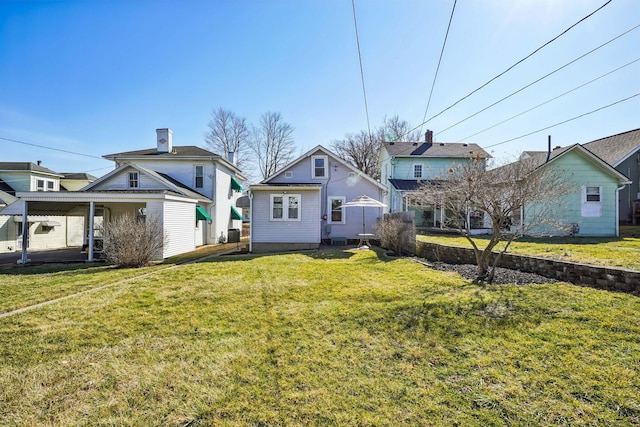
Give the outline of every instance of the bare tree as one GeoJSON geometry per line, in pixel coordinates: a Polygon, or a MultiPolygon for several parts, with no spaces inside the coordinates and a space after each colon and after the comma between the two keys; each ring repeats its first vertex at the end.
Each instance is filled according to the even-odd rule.
{"type": "Polygon", "coordinates": [[[218,154],[226,157],[228,153],[234,152],[236,164],[240,169],[247,166],[250,160],[249,140],[250,136],[249,128],[244,117],[239,117],[235,113],[220,107],[212,111],[210,120],[208,124],[208,129],[204,135],[205,142],[212,150],[218,154]]]}
{"type": "Polygon", "coordinates": [[[289,124],[283,121],[280,113],[268,112],[262,115],[258,126],[253,127],[252,136],[252,143],[251,147],[257,158],[258,167],[263,178],[267,178],[291,161],[296,148],[292,135],[294,128],[289,124]]]}
{"type": "Polygon", "coordinates": [[[114,218],[104,225],[104,255],[106,260],[120,267],[143,267],[161,255],[163,246],[166,240],[160,221],[153,217],[139,217],[129,214],[125,214],[114,218]]]}
{"type": "Polygon", "coordinates": [[[331,145],[333,150],[343,159],[360,170],[366,173],[375,179],[380,179],[379,159],[379,155],[381,147],[384,142],[395,141],[416,141],[420,138],[416,130],[411,132],[409,123],[400,119],[397,115],[389,119],[385,119],[383,125],[373,130],[370,136],[367,131],[363,130],[356,134],[346,134],[345,139],[333,141],[331,145]]]}
{"type": "Polygon", "coordinates": [[[514,240],[525,235],[549,234],[553,231],[569,232],[572,226],[561,222],[563,206],[566,196],[574,188],[568,182],[566,173],[550,165],[541,165],[538,159],[532,158],[519,160],[491,170],[486,169],[484,160],[478,156],[451,170],[446,180],[423,182],[416,200],[445,209],[449,226],[468,239],[473,248],[478,269],[475,283],[492,283],[495,273],[495,268],[502,254],[506,252],[514,240]],[[485,247],[481,248],[471,235],[470,220],[472,215],[484,218],[485,223],[491,230],[490,239],[485,247]],[[494,256],[493,250],[501,241],[506,243],[498,254],[494,256]]]}

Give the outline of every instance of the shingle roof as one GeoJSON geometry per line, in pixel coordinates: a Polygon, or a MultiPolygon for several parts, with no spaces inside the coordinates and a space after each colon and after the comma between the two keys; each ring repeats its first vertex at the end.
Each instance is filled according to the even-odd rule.
{"type": "Polygon", "coordinates": [[[435,142],[432,144],[416,142],[385,142],[384,147],[391,156],[400,157],[441,157],[468,158],[479,154],[483,158],[489,158],[490,156],[486,151],[476,144],[472,143],[443,143],[435,142]]]}
{"type": "Polygon", "coordinates": [[[72,173],[62,172],[61,175],[63,175],[64,179],[73,180],[88,180],[92,181],[97,179],[97,177],[87,173],[72,173]]]}
{"type": "Polygon", "coordinates": [[[196,146],[173,146],[173,150],[169,153],[163,152],[158,152],[156,148],[146,149],[109,154],[102,156],[105,158],[119,157],[140,156],[169,157],[173,158],[178,157],[204,157],[219,156],[217,154],[196,146]]]}
{"type": "Polygon", "coordinates": [[[0,191],[3,191],[11,195],[15,196],[15,191],[10,185],[5,182],[0,178],[0,191]]]}
{"type": "Polygon", "coordinates": [[[402,191],[414,191],[418,190],[426,184],[429,184],[434,186],[442,184],[443,180],[417,180],[395,179],[389,179],[390,184],[397,190],[402,191]]]}
{"type": "Polygon", "coordinates": [[[583,144],[583,146],[609,164],[615,166],[640,148],[640,128],[633,130],[610,136],[596,140],[583,144]]]}
{"type": "Polygon", "coordinates": [[[29,162],[0,162],[0,170],[11,171],[26,171],[39,172],[51,174],[60,175],[58,173],[45,167],[29,162]]]}

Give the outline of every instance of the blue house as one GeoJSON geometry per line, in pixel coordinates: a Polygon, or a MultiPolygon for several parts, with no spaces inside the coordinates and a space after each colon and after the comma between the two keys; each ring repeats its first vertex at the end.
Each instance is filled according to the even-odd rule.
{"type": "MultiPolygon", "coordinates": [[[[384,142],[380,153],[381,181],[389,190],[385,197],[388,212],[414,212],[416,227],[443,227],[446,220],[446,211],[436,206],[421,206],[415,199],[414,195],[421,187],[423,182],[435,182],[446,180],[449,175],[454,173],[457,167],[472,158],[478,158],[485,162],[491,156],[477,144],[469,143],[433,142],[433,131],[426,131],[424,142],[384,142]]],[[[477,224],[472,224],[477,228],[483,227],[480,218],[477,224]]]]}

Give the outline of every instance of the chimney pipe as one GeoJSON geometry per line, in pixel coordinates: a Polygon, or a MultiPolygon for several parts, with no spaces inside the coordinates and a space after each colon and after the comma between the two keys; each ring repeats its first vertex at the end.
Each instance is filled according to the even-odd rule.
{"type": "Polygon", "coordinates": [[[429,130],[428,129],[425,133],[425,142],[428,147],[432,146],[433,142],[433,131],[429,130]]]}
{"type": "Polygon", "coordinates": [[[551,153],[551,135],[548,135],[548,148],[547,155],[545,163],[549,161],[551,153]]]}
{"type": "Polygon", "coordinates": [[[37,165],[40,166],[41,166],[42,162],[42,160],[37,160],[37,165]]]}

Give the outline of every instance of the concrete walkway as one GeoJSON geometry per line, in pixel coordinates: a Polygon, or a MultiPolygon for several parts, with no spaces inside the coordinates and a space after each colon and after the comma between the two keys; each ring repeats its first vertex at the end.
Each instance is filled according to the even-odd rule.
{"type": "MultiPolygon", "coordinates": [[[[55,263],[76,263],[85,262],[87,259],[87,254],[81,251],[81,247],[74,247],[70,248],[58,249],[52,250],[28,251],[28,257],[31,261],[30,264],[55,263]]],[[[9,253],[0,253],[0,265],[5,265],[9,264],[16,265],[18,260],[21,260],[22,254],[21,252],[13,252],[9,253]]]]}

